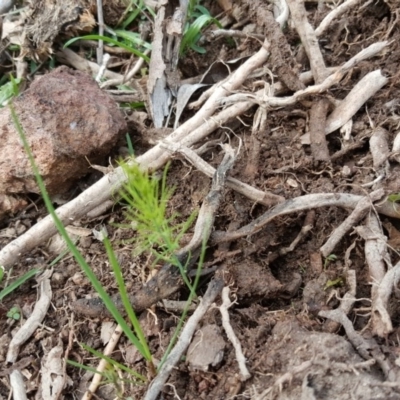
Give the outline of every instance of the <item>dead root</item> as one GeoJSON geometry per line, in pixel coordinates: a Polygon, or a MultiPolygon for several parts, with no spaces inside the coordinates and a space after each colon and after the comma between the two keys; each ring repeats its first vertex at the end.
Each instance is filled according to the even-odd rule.
{"type": "Polygon", "coordinates": [[[150,385],[144,398],[146,400],[155,400],[162,389],[172,370],[179,361],[182,355],[189,345],[198,323],[207,311],[215,299],[221,292],[223,285],[223,280],[215,280],[211,281],[205,294],[196,310],[187,322],[181,333],[179,340],[169,355],[159,372],[157,376],[150,385]]]}

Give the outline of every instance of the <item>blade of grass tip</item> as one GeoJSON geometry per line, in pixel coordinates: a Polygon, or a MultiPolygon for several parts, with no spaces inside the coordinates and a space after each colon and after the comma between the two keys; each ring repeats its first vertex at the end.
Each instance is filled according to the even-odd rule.
{"type": "Polygon", "coordinates": [[[97,371],[97,369],[93,367],[87,366],[83,364],[76,362],[72,360],[67,359],[66,361],[69,365],[82,369],[86,371],[92,372],[92,373],[101,375],[105,380],[103,383],[106,384],[111,382],[111,380],[109,378],[108,374],[103,372],[97,371]]]}
{"type": "Polygon", "coordinates": [[[200,54],[204,54],[206,53],[206,49],[197,45],[198,44],[192,43],[191,45],[191,49],[200,54]]]}
{"type": "Polygon", "coordinates": [[[134,150],[132,141],[130,136],[128,132],[126,135],[126,139],[128,148],[128,151],[130,156],[134,156],[134,150]]]}
{"type": "Polygon", "coordinates": [[[150,351],[144,334],[140,324],[136,315],[129,300],[129,296],[128,296],[119,264],[116,258],[115,253],[112,248],[111,243],[108,238],[103,231],[103,242],[118,285],[120,296],[125,309],[131,322],[135,332],[143,348],[144,352],[144,356],[147,360],[151,362],[152,356],[150,351]]]}
{"type": "Polygon", "coordinates": [[[148,381],[146,380],[148,379],[139,373],[131,369],[111,358],[83,343],[81,343],[81,346],[87,351],[91,353],[97,357],[103,359],[110,364],[132,375],[145,382],[148,381]]]}
{"type": "Polygon", "coordinates": [[[0,301],[5,297],[11,293],[20,286],[34,276],[39,273],[39,269],[32,269],[13,282],[2,290],[0,292],[0,301]]]}
{"type": "Polygon", "coordinates": [[[114,318],[121,327],[131,342],[137,347],[139,352],[146,358],[146,354],[139,341],[130,329],[128,325],[107,293],[104,289],[99,281],[69,236],[63,224],[57,215],[52,204],[43,181],[22,127],[19,120],[12,103],[9,104],[9,105],[13,122],[20,137],[34,173],[38,185],[47,209],[51,215],[57,228],[70,250],[76,260],[88,277],[92,285],[99,294],[108,309],[114,318]]]}

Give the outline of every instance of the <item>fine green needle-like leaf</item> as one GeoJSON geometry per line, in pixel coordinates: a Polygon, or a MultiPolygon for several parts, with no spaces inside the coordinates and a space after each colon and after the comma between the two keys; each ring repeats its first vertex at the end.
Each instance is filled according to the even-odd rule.
{"type": "Polygon", "coordinates": [[[67,360],[67,364],[68,364],[77,368],[79,368],[93,373],[101,375],[102,377],[106,379],[106,380],[107,381],[102,383],[107,383],[109,380],[108,374],[106,373],[97,371],[97,369],[93,367],[87,366],[69,359],[67,360]]]}

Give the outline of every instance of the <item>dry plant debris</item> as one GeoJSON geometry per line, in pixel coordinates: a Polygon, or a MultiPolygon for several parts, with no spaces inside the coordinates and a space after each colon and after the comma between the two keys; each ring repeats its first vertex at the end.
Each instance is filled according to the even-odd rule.
{"type": "MultiPolygon", "coordinates": [[[[206,55],[179,52],[188,11],[186,2],[145,2],[155,9],[151,35],[152,39],[148,77],[139,76],[145,62],[105,45],[98,47],[101,66],[81,50],[94,47],[89,41],[67,49],[58,46],[59,40],[94,27],[95,17],[103,12],[106,25],[118,22],[124,10],[124,3],[82,1],[76,9],[69,2],[61,13],[59,1],[40,1],[25,10],[25,21],[4,17],[2,50],[9,42],[22,44],[21,54],[43,62],[53,52],[58,61],[97,77],[117,101],[144,100],[147,109],[139,112],[124,111],[140,167],[155,171],[171,161],[168,183],[177,187],[169,208],[185,217],[202,203],[191,241],[186,238],[177,254],[193,271],[204,236],[208,245],[199,294],[201,299],[185,325],[177,343],[155,378],[141,357],[128,351],[130,345],[118,331],[105,351],[151,379],[143,386],[124,380],[119,370],[113,385],[98,388],[101,378],[96,374],[91,386],[85,384],[91,377],[63,364],[65,356],[90,364],[78,341],[101,350],[100,325],[107,315],[98,299],[87,295],[93,291],[73,260],[67,256],[39,284],[41,297],[36,303],[34,287],[26,285],[5,299],[0,314],[5,327],[0,346],[0,397],[29,398],[91,398],[94,391],[104,398],[115,398],[121,389],[125,397],[153,399],[243,398],[254,399],[338,398],[343,399],[387,398],[400,399],[398,338],[400,327],[399,309],[400,166],[399,162],[400,90],[399,80],[400,36],[398,3],[391,1],[362,2],[358,0],[320,1],[279,0],[270,2],[222,0],[202,3],[220,22],[220,26],[211,25],[200,40],[206,55]],[[195,85],[189,90],[193,98],[174,123],[173,101],[182,85],[195,85]],[[27,320],[16,329],[6,314],[13,304],[18,304],[27,320]],[[201,334],[214,342],[209,354],[195,354],[201,334]],[[32,355],[42,359],[39,366],[32,362],[32,355]],[[209,178],[214,176],[212,190],[208,192],[209,178]],[[187,363],[181,358],[189,347],[187,363]]],[[[130,290],[130,300],[141,317],[155,361],[162,359],[180,313],[160,305],[160,299],[186,300],[189,295],[177,270],[169,264],[153,269],[151,257],[135,256],[127,241],[135,233],[119,228],[124,221],[120,207],[114,207],[113,196],[126,179],[121,167],[114,166],[102,177],[56,210],[64,224],[93,229],[99,222],[107,224],[130,290]]],[[[44,214],[40,200],[28,196],[37,190],[18,174],[6,176],[23,186],[22,194],[38,208],[36,215],[27,209],[4,220],[1,235],[0,264],[15,274],[50,261],[46,242],[57,232],[50,216],[44,214]]],[[[110,292],[116,292],[103,247],[90,235],[81,235],[78,246],[110,292]]],[[[23,103],[51,73],[29,87],[16,103],[24,121],[36,113],[23,103]]],[[[126,128],[114,103],[107,96],[108,110],[119,131],[126,128]]],[[[63,166],[51,192],[61,193],[70,168],[63,166]]],[[[98,89],[87,105],[98,105],[105,95],[98,89]]],[[[109,128],[95,128],[103,139],[109,128]]],[[[45,130],[46,113],[38,110],[41,119],[45,130]]],[[[3,133],[11,124],[0,121],[3,133]]],[[[53,93],[48,94],[49,107],[55,100],[53,93]]],[[[107,372],[105,361],[97,368],[107,372]]],[[[11,211],[18,207],[7,199],[11,211]]],[[[51,128],[51,136],[63,135],[51,128]]],[[[55,121],[62,119],[57,108],[55,121]]],[[[72,111],[66,102],[66,115],[72,111]]]]}

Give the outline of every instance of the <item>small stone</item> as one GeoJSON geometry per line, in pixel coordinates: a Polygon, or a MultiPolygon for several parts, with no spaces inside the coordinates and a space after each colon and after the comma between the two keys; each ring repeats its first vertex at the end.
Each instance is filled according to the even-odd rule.
{"type": "MultiPolygon", "coordinates": [[[[35,80],[27,91],[13,101],[15,111],[34,156],[43,180],[50,195],[64,193],[69,190],[75,181],[89,172],[89,164],[100,163],[109,153],[122,133],[126,131],[127,127],[123,116],[114,100],[99,88],[97,83],[88,74],[70,69],[63,66],[35,80]]],[[[30,163],[12,119],[9,106],[0,109],[0,215],[17,211],[26,205],[26,201],[18,198],[17,194],[40,193],[30,163]]]]}
{"type": "Polygon", "coordinates": [[[55,284],[55,286],[59,287],[63,285],[65,283],[66,279],[66,278],[62,273],[58,272],[54,272],[51,278],[51,282],[55,284]]]}
{"type": "Polygon", "coordinates": [[[78,272],[76,272],[72,277],[71,279],[75,285],[79,286],[83,286],[87,283],[87,279],[84,277],[82,273],[78,272]]]}
{"type": "Polygon", "coordinates": [[[194,370],[198,370],[207,371],[211,365],[214,367],[220,364],[224,356],[225,342],[217,325],[213,324],[208,324],[197,331],[188,349],[187,356],[187,362],[189,363],[189,367],[194,370]]]}
{"type": "Polygon", "coordinates": [[[344,165],[341,172],[342,176],[346,178],[346,177],[350,177],[352,174],[352,172],[349,166],[345,165],[344,165]]]}
{"type": "Polygon", "coordinates": [[[81,237],[79,241],[79,245],[83,248],[87,249],[90,248],[90,247],[93,242],[93,238],[91,237],[81,237]]]}

